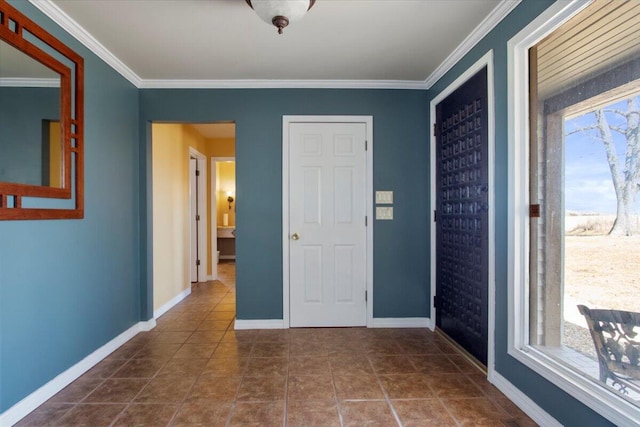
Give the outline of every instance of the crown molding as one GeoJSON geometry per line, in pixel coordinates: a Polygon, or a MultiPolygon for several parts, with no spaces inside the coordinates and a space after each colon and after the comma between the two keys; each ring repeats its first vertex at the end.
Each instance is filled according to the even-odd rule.
{"type": "Polygon", "coordinates": [[[457,63],[481,40],[516,7],[520,4],[522,0],[502,0],[492,11],[462,42],[431,74],[424,82],[424,86],[429,89],[457,63]]]}
{"type": "Polygon", "coordinates": [[[25,78],[21,77],[15,78],[10,78],[0,78],[0,87],[19,87],[42,88],[40,87],[59,88],[60,86],[60,79],[50,78],[25,78]]]}
{"type": "Polygon", "coordinates": [[[502,0],[492,11],[432,73],[425,81],[381,80],[225,80],[198,80],[176,79],[159,80],[151,79],[142,79],[87,31],[50,0],[29,0],[33,5],[65,30],[135,86],[141,89],[175,89],[179,88],[190,89],[273,89],[296,88],[337,89],[393,89],[424,90],[429,89],[523,0],[502,0]]]}
{"type": "Polygon", "coordinates": [[[65,30],[72,36],[85,46],[135,86],[139,88],[141,80],[140,77],[96,39],[86,30],[50,0],[29,0],[33,5],[65,30]]]}
{"type": "Polygon", "coordinates": [[[318,89],[398,89],[427,90],[423,81],[381,80],[278,80],[258,79],[236,80],[189,80],[171,79],[169,80],[142,80],[138,88],[149,89],[259,89],[276,89],[295,88],[318,89]]]}

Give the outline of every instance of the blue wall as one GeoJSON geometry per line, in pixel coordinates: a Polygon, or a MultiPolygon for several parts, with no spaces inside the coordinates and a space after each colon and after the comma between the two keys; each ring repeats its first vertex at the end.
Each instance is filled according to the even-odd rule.
{"type": "Polygon", "coordinates": [[[374,190],[395,190],[394,222],[374,222],[374,317],[429,317],[428,142],[428,102],[487,51],[494,49],[496,105],[496,370],[564,425],[609,425],[607,421],[507,355],[507,40],[550,4],[552,0],[529,0],[517,8],[428,92],[375,90],[138,90],[23,0],[10,2],[86,58],[86,219],[69,221],[2,221],[0,229],[0,413],[132,325],[152,316],[150,229],[150,122],[212,122],[232,119],[237,125],[238,260],[238,317],[242,319],[277,319],[282,317],[281,225],[282,115],[313,114],[374,115],[374,190]]]}
{"type": "Polygon", "coordinates": [[[42,185],[43,174],[42,167],[43,146],[42,120],[59,120],[60,110],[60,89],[43,87],[0,87],[0,140],[0,181],[38,185],[42,185]]]}
{"type": "Polygon", "coordinates": [[[140,317],[139,229],[138,110],[138,92],[136,88],[25,1],[10,1],[12,5],[26,14],[85,58],[85,166],[86,217],[82,220],[0,221],[0,413],[5,410],[139,321],[140,317]]]}
{"type": "MultiPolygon", "coordinates": [[[[374,190],[394,190],[394,221],[374,221],[374,317],[425,317],[429,315],[427,212],[428,171],[425,166],[428,153],[427,139],[428,109],[425,91],[383,90],[140,90],[140,104],[144,168],[149,165],[150,139],[148,122],[199,122],[236,121],[237,223],[237,315],[239,319],[282,319],[282,115],[372,115],[374,123],[374,190]]],[[[151,265],[147,263],[145,268],[151,278],[151,265]]],[[[150,205],[146,224],[151,224],[150,205]]]]}
{"type": "Polygon", "coordinates": [[[593,426],[610,425],[609,422],[550,383],[517,361],[507,354],[508,315],[507,246],[508,242],[507,217],[508,203],[507,196],[508,174],[508,117],[507,105],[508,101],[507,70],[507,42],[525,26],[552,4],[553,0],[531,0],[524,1],[468,54],[429,90],[429,102],[486,53],[493,49],[494,56],[495,106],[495,232],[496,237],[495,250],[496,299],[495,358],[496,371],[525,393],[546,411],[565,426],[593,426]]]}

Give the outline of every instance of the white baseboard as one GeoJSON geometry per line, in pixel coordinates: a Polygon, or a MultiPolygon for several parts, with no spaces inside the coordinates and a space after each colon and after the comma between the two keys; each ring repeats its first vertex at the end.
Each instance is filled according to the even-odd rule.
{"type": "Polygon", "coordinates": [[[261,329],[284,329],[284,321],[281,319],[270,319],[248,320],[237,319],[236,318],[234,328],[236,330],[261,329]]]}
{"type": "Polygon", "coordinates": [[[224,260],[235,260],[236,258],[236,256],[234,255],[221,255],[219,258],[219,259],[224,260]]]}
{"type": "Polygon", "coordinates": [[[374,318],[371,327],[374,328],[426,328],[430,326],[430,319],[428,318],[416,317],[418,318],[374,318]]]}
{"type": "Polygon", "coordinates": [[[133,337],[140,332],[147,331],[155,327],[155,319],[144,322],[139,322],[86,357],[57,376],[17,403],[0,415],[0,426],[10,426],[16,423],[94,366],[133,337]]]}
{"type": "Polygon", "coordinates": [[[540,426],[549,427],[562,427],[562,424],[546,412],[525,394],[512,384],[505,378],[495,371],[494,370],[488,381],[494,384],[497,388],[535,422],[540,426]]]}
{"type": "Polygon", "coordinates": [[[207,275],[206,280],[208,281],[212,281],[217,279],[213,276],[215,275],[207,275]]]}
{"type": "Polygon", "coordinates": [[[189,287],[156,310],[154,310],[154,318],[158,318],[164,314],[185,298],[191,294],[191,285],[189,287]]]}

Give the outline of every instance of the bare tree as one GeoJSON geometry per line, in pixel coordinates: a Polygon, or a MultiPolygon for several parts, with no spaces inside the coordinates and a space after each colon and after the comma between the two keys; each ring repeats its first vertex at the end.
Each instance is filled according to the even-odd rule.
{"type": "Polygon", "coordinates": [[[616,219],[608,235],[624,235],[629,236],[633,234],[634,222],[632,216],[638,193],[640,189],[640,109],[638,105],[639,97],[634,97],[626,100],[626,110],[610,109],[601,108],[593,111],[595,115],[595,124],[577,129],[567,134],[571,134],[580,132],[590,134],[588,130],[596,130],[597,138],[603,142],[604,148],[612,179],[617,201],[616,219]],[[624,163],[620,163],[613,136],[613,131],[622,134],[626,139],[626,147],[624,163]],[[606,112],[613,113],[622,117],[626,123],[619,126],[609,123],[606,112]]]}

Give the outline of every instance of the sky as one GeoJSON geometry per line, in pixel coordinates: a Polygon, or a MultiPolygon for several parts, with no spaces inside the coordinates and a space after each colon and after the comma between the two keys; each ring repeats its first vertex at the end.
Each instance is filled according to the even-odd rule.
{"type": "MultiPolygon", "coordinates": [[[[616,214],[616,198],[611,175],[603,143],[597,137],[598,132],[594,130],[572,133],[575,130],[595,124],[595,113],[590,113],[565,121],[565,211],[616,214]]],[[[617,132],[612,132],[618,155],[619,170],[624,171],[626,143],[625,136],[617,132]]],[[[605,112],[610,124],[626,128],[626,118],[612,112],[605,112]]],[[[627,106],[624,100],[605,107],[605,109],[617,109],[626,111],[627,106]]],[[[640,212],[640,196],[636,206],[636,212],[640,212]]]]}

